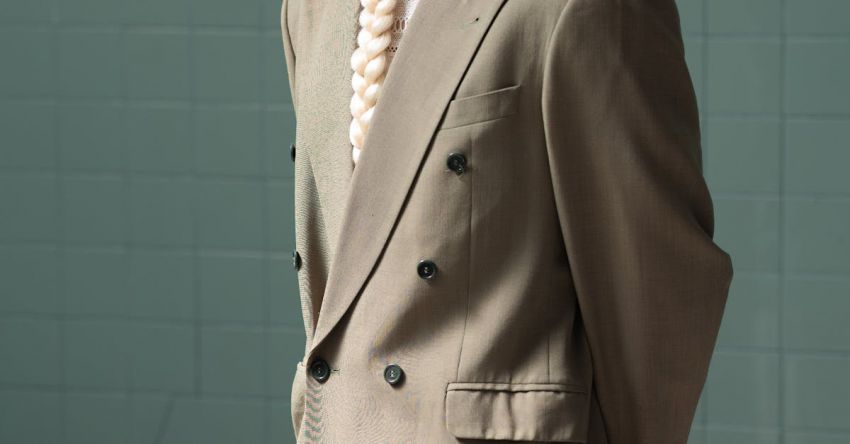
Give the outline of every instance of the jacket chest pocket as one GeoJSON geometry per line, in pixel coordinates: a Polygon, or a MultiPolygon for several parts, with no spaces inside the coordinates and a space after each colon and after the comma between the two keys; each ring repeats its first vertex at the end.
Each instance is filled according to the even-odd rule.
{"type": "Polygon", "coordinates": [[[447,428],[454,437],[465,439],[558,442],[586,443],[590,398],[584,388],[567,384],[545,383],[496,383],[474,382],[449,382],[446,388],[445,411],[447,428]]]}
{"type": "Polygon", "coordinates": [[[509,116],[518,112],[521,84],[513,85],[451,100],[448,105],[438,130],[444,130],[497,119],[509,116]]]}

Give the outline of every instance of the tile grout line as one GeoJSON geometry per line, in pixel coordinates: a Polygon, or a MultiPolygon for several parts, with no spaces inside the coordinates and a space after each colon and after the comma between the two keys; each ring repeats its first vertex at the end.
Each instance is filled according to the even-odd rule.
{"type": "MultiPolygon", "coordinates": [[[[126,53],[128,43],[127,18],[122,15],[122,20],[118,23],[117,42],[122,55],[120,67],[119,121],[122,129],[119,144],[121,165],[119,169],[123,198],[121,204],[121,209],[123,220],[121,251],[124,291],[123,299],[125,312],[130,313],[131,293],[130,277],[132,272],[132,242],[131,237],[134,233],[135,228],[132,216],[132,179],[129,173],[128,139],[126,129],[128,125],[127,111],[129,94],[128,77],[130,63],[126,53]]],[[[134,410],[136,385],[134,369],[137,357],[135,352],[141,329],[132,327],[121,323],[120,328],[121,333],[128,342],[128,347],[122,350],[121,361],[124,373],[123,403],[131,417],[134,410]]],[[[125,438],[129,441],[133,440],[132,429],[128,427],[124,430],[125,438]]]]}
{"type": "MultiPolygon", "coordinates": [[[[264,50],[266,31],[260,27],[256,47],[258,54],[256,79],[258,83],[258,90],[259,112],[255,115],[259,122],[255,130],[259,131],[257,142],[260,150],[258,171],[262,186],[261,191],[261,226],[263,243],[260,275],[263,282],[261,287],[263,312],[262,316],[263,348],[262,358],[263,370],[262,374],[263,382],[263,438],[265,443],[270,443],[272,434],[272,408],[271,385],[272,377],[270,369],[271,363],[275,361],[269,355],[275,351],[271,349],[270,329],[271,321],[270,313],[271,309],[270,281],[270,257],[268,250],[271,243],[270,210],[270,184],[268,180],[269,156],[266,146],[266,123],[265,119],[266,107],[266,88],[264,64],[267,56],[264,50]]],[[[258,23],[263,23],[264,12],[268,6],[268,2],[261,2],[258,9],[258,23]]]]}
{"type": "MultiPolygon", "coordinates": [[[[199,228],[200,224],[199,209],[198,171],[197,164],[198,158],[197,135],[197,82],[192,82],[188,92],[189,135],[189,147],[191,162],[191,168],[189,175],[192,207],[191,211],[192,225],[192,232],[191,255],[192,259],[194,351],[193,367],[194,371],[193,392],[193,399],[198,400],[202,398],[203,390],[203,332],[200,258],[199,245],[199,228]]],[[[187,78],[196,79],[197,55],[195,51],[195,43],[196,29],[193,23],[193,17],[194,9],[191,1],[184,0],[184,5],[186,16],[186,44],[188,57],[187,78]]]]}
{"type": "Polygon", "coordinates": [[[52,98],[52,112],[54,163],[54,184],[56,196],[56,221],[57,225],[54,230],[54,234],[57,256],[56,261],[58,286],[57,290],[57,310],[59,341],[59,373],[60,377],[58,391],[59,407],[59,427],[58,436],[60,443],[67,443],[67,419],[66,408],[68,392],[67,364],[68,354],[66,315],[68,310],[66,284],[67,279],[65,230],[65,194],[61,178],[63,165],[61,151],[61,139],[59,134],[61,125],[59,116],[60,88],[62,76],[61,67],[58,65],[61,59],[59,55],[60,50],[59,11],[59,0],[52,0],[50,8],[51,51],[54,63],[52,77],[53,85],[52,98]]]}
{"type": "Polygon", "coordinates": [[[778,361],[777,396],[777,424],[780,431],[777,444],[785,444],[787,428],[784,415],[786,410],[787,397],[784,389],[786,385],[786,369],[784,323],[784,301],[786,289],[786,244],[785,240],[787,227],[786,214],[786,174],[788,158],[786,136],[786,67],[787,59],[786,26],[785,27],[787,8],[786,0],[779,0],[779,48],[780,52],[779,69],[779,146],[780,156],[779,169],[778,212],[779,212],[777,249],[778,259],[779,282],[777,296],[777,339],[779,351],[778,361]]]}

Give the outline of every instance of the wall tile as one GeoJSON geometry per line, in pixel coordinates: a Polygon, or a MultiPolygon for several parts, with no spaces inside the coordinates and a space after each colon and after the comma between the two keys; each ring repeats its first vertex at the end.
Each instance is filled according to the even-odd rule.
{"type": "Polygon", "coordinates": [[[54,320],[0,319],[0,354],[4,363],[0,367],[0,383],[13,384],[26,384],[59,385],[61,376],[60,350],[61,344],[60,328],[54,320]]]}
{"type": "Polygon", "coordinates": [[[712,191],[723,192],[749,192],[778,193],[780,184],[780,148],[781,126],[777,119],[749,119],[713,118],[708,120],[707,130],[708,142],[705,166],[706,176],[711,186],[712,191]]]}
{"type": "Polygon", "coordinates": [[[194,81],[197,97],[204,99],[231,100],[246,100],[255,101],[259,99],[260,40],[257,34],[235,34],[196,33],[192,42],[194,54],[194,81]],[[225,59],[228,63],[221,63],[225,59]]]}
{"type": "Polygon", "coordinates": [[[56,217],[58,210],[58,189],[53,175],[0,174],[0,239],[21,241],[26,240],[53,240],[57,239],[59,224],[56,217]]]}
{"type": "Polygon", "coordinates": [[[292,443],[295,441],[290,404],[287,402],[273,402],[269,408],[267,420],[270,425],[269,437],[267,441],[269,444],[276,443],[292,443]]]}
{"type": "Polygon", "coordinates": [[[195,274],[192,255],[186,253],[147,251],[136,251],[131,254],[129,276],[130,300],[129,306],[131,315],[148,318],[175,319],[189,320],[194,318],[194,300],[195,274]]]}
{"type": "Polygon", "coordinates": [[[785,60],[786,72],[785,80],[786,111],[790,113],[832,113],[845,114],[850,113],[850,84],[847,80],[850,76],[850,40],[799,40],[789,39],[787,46],[787,55],[785,60]]]}
{"type": "Polygon", "coordinates": [[[133,242],[144,244],[169,245],[174,246],[182,245],[187,246],[194,242],[195,231],[193,213],[194,184],[187,180],[182,179],[148,180],[140,179],[131,181],[129,185],[131,237],[133,242]]]}
{"type": "Polygon", "coordinates": [[[831,279],[810,277],[812,278],[788,278],[784,294],[783,327],[784,346],[793,349],[850,351],[850,330],[847,326],[847,321],[850,317],[850,279],[831,279]]]}
{"type": "Polygon", "coordinates": [[[125,0],[63,0],[58,3],[59,18],[62,22],[75,23],[120,23],[124,20],[125,4],[125,0]]]}
{"type": "Polygon", "coordinates": [[[775,114],[779,112],[781,59],[779,41],[772,39],[716,38],[709,42],[707,88],[709,113],[775,114]]]}
{"type": "Polygon", "coordinates": [[[125,3],[126,13],[126,22],[134,24],[168,25],[183,24],[187,24],[190,16],[190,9],[188,5],[188,0],[121,0],[125,3]]]}
{"type": "Polygon", "coordinates": [[[826,201],[791,200],[787,203],[786,226],[786,261],[788,270],[803,272],[850,273],[850,233],[847,229],[850,224],[850,203],[842,201],[835,202],[826,201]]]}
{"type": "Polygon", "coordinates": [[[127,94],[133,98],[156,99],[188,99],[191,95],[191,84],[189,76],[190,63],[189,40],[189,33],[181,32],[134,32],[128,33],[126,38],[125,63],[127,75],[127,94]]]}
{"type": "Polygon", "coordinates": [[[736,0],[708,0],[707,5],[709,33],[763,34],[775,35],[779,33],[781,24],[782,0],[750,0],[743,2],[736,0]]]}
{"type": "Polygon", "coordinates": [[[264,245],[263,216],[263,194],[262,185],[258,183],[226,182],[199,182],[196,187],[198,234],[199,244],[204,247],[217,248],[238,248],[259,249],[264,245]]]}
{"type": "Polygon", "coordinates": [[[54,144],[55,133],[54,129],[55,107],[51,105],[31,104],[0,104],[0,166],[5,167],[38,168],[50,168],[56,166],[56,154],[54,144]]]}
{"type": "Polygon", "coordinates": [[[60,285],[58,273],[59,267],[58,261],[59,251],[55,248],[18,247],[8,246],[0,248],[0,268],[3,272],[3,276],[0,280],[0,310],[7,310],[17,312],[55,314],[60,313],[59,294],[60,285]]]}
{"type": "Polygon", "coordinates": [[[821,433],[815,433],[793,432],[786,434],[785,443],[788,444],[846,444],[848,440],[847,434],[839,432],[825,432],[821,433]]]}
{"type": "Polygon", "coordinates": [[[126,198],[125,185],[120,179],[110,178],[80,177],[69,177],[62,180],[64,220],[62,222],[66,240],[81,242],[118,243],[125,241],[126,225],[126,215],[125,206],[126,198]]]}
{"type": "Polygon", "coordinates": [[[0,8],[0,23],[19,23],[42,23],[47,22],[51,19],[52,1],[48,0],[6,0],[0,8]]]}
{"type": "Polygon", "coordinates": [[[131,332],[128,325],[117,321],[78,321],[66,323],[64,332],[66,345],[64,367],[66,372],[65,379],[67,384],[73,388],[126,389],[130,389],[129,366],[131,332]]]}
{"type": "Polygon", "coordinates": [[[172,391],[176,392],[191,393],[194,387],[195,375],[195,333],[193,325],[179,326],[167,326],[137,325],[132,330],[130,356],[131,377],[134,389],[172,391]]]}
{"type": "Polygon", "coordinates": [[[840,36],[850,34],[850,23],[847,19],[850,14],[850,4],[844,0],[786,0],[786,12],[785,17],[786,31],[791,34],[832,34],[840,36]]]}
{"type": "Polygon", "coordinates": [[[57,55],[53,45],[50,32],[38,29],[28,30],[10,29],[0,29],[0,52],[3,56],[3,74],[0,78],[0,94],[19,96],[27,95],[40,97],[49,96],[56,91],[54,80],[55,76],[57,55]]]}
{"type": "Polygon", "coordinates": [[[159,395],[146,395],[136,395],[131,399],[132,407],[131,428],[132,444],[146,444],[155,443],[160,440],[160,435],[164,426],[164,421],[168,420],[168,413],[175,402],[174,397],[167,397],[159,395]]]}
{"type": "Polygon", "coordinates": [[[787,164],[787,188],[789,193],[837,193],[850,194],[850,181],[847,176],[846,165],[850,165],[850,152],[847,148],[847,141],[850,137],[850,120],[844,119],[795,119],[789,121],[786,126],[788,159],[787,164]]]}
{"type": "Polygon", "coordinates": [[[84,98],[113,98],[121,96],[123,83],[122,79],[123,65],[123,38],[119,33],[111,31],[90,31],[64,31],[59,34],[59,62],[60,91],[65,97],[84,98]]]}
{"type": "Polygon", "coordinates": [[[72,249],[65,252],[63,265],[65,279],[64,284],[66,296],[65,304],[67,313],[73,314],[125,316],[128,312],[128,259],[126,253],[119,251],[93,251],[72,249]]]}
{"type": "Polygon", "coordinates": [[[261,145],[259,140],[261,120],[259,112],[252,110],[201,109],[196,112],[195,129],[195,150],[197,171],[202,173],[250,176],[258,176],[262,170],[261,145]]]}
{"type": "Polygon", "coordinates": [[[850,359],[841,357],[790,356],[786,358],[784,385],[786,396],[784,419],[785,424],[790,427],[818,427],[843,431],[850,436],[850,411],[847,407],[847,401],[850,397],[850,387],[847,383],[847,376],[850,372],[850,359]]]}
{"type": "Polygon", "coordinates": [[[59,142],[62,167],[69,169],[81,168],[88,169],[112,170],[121,169],[124,165],[124,134],[122,108],[118,106],[90,105],[67,105],[59,107],[59,142]]]}
{"type": "Polygon", "coordinates": [[[224,321],[238,321],[262,323],[264,314],[264,296],[265,292],[263,271],[264,261],[260,258],[216,256],[217,257],[201,257],[199,261],[200,270],[201,302],[201,315],[204,319],[224,321]]]}
{"type": "Polygon", "coordinates": [[[4,390],[0,394],[0,443],[29,444],[62,443],[63,408],[62,396],[56,393],[33,392],[4,390]]]}
{"type": "Polygon", "coordinates": [[[208,25],[237,26],[258,26],[260,19],[260,0],[248,0],[236,3],[225,0],[190,0],[193,13],[192,17],[195,24],[208,25]]]}
{"type": "Polygon", "coordinates": [[[191,172],[193,168],[192,129],[191,113],[188,107],[175,107],[137,106],[126,109],[126,129],[128,168],[135,171],[166,172],[191,172]]]}
{"type": "Polygon", "coordinates": [[[254,329],[222,328],[204,328],[202,335],[202,355],[201,360],[202,388],[204,393],[211,394],[252,395],[258,396],[265,393],[264,376],[266,372],[263,365],[265,361],[264,336],[261,331],[254,329]]]}
{"type": "Polygon", "coordinates": [[[779,432],[773,431],[737,430],[708,429],[707,434],[707,444],[780,444],[779,432]]]}
{"type": "Polygon", "coordinates": [[[177,444],[196,443],[213,444],[256,443],[263,442],[263,432],[265,420],[264,404],[258,402],[244,401],[223,401],[178,399],[173,406],[160,442],[164,444],[177,444]]]}
{"type": "Polygon", "coordinates": [[[65,403],[65,429],[66,441],[75,443],[110,444],[128,442],[130,436],[132,408],[130,399],[124,395],[71,394],[66,396],[65,403]]]}

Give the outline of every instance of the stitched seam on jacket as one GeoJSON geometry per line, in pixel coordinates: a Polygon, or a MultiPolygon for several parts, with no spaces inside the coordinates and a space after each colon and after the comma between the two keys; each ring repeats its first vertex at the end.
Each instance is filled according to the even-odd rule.
{"type": "MultiPolygon", "coordinates": [[[[461,364],[463,346],[465,341],[469,312],[470,299],[472,275],[472,224],[474,180],[470,179],[467,205],[468,213],[467,236],[467,279],[464,323],[461,335],[457,361],[455,379],[459,379],[459,371],[461,364]]],[[[471,136],[467,132],[467,146],[469,150],[470,160],[474,163],[474,155],[471,136]]]]}

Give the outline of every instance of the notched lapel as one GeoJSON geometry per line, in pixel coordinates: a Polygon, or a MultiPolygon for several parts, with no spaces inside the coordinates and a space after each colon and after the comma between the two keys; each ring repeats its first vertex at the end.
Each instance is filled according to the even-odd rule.
{"type": "Polygon", "coordinates": [[[359,160],[352,174],[338,238],[308,359],[342,317],[360,292],[380,257],[396,223],[441,117],[454,93],[486,32],[505,0],[426,0],[420,2],[409,23],[386,77],[359,160]]]}

